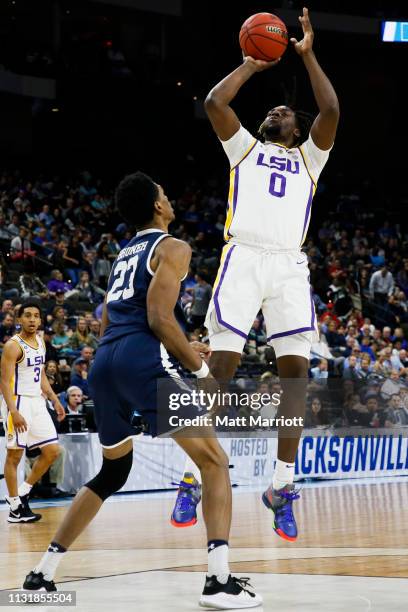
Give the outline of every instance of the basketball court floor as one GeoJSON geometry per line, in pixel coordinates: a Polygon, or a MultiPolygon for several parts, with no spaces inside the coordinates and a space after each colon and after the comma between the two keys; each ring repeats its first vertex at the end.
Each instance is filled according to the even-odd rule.
{"type": "MultiPolygon", "coordinates": [[[[263,610],[290,611],[354,612],[373,611],[390,612],[408,610],[408,479],[403,477],[302,484],[301,500],[295,504],[300,536],[296,543],[284,542],[271,529],[272,514],[261,503],[259,490],[234,489],[231,546],[231,570],[236,575],[250,577],[252,585],[264,598],[263,610]]],[[[141,612],[184,611],[199,610],[198,600],[203,584],[206,559],[205,534],[201,513],[197,526],[178,530],[170,525],[169,518],[175,496],[173,492],[133,495],[119,495],[107,502],[91,526],[75,543],[61,565],[56,578],[59,590],[75,590],[77,594],[77,609],[83,612],[118,609],[141,612]]],[[[42,511],[43,521],[29,525],[9,525],[6,521],[7,512],[4,505],[0,505],[0,589],[17,588],[41,556],[66,510],[68,500],[47,504],[31,504],[42,511]]]]}

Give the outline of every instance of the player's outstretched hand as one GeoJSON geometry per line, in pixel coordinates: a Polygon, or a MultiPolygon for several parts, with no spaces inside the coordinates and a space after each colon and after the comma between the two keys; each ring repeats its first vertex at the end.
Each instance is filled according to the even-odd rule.
{"type": "Polygon", "coordinates": [[[297,53],[301,56],[311,51],[313,46],[314,33],[309,17],[309,13],[307,8],[303,8],[303,15],[298,18],[302,26],[304,36],[302,40],[298,42],[296,38],[291,38],[290,40],[294,47],[297,53]]]}
{"type": "Polygon", "coordinates": [[[262,60],[255,59],[250,56],[246,56],[243,51],[243,54],[242,52],[244,64],[249,67],[250,67],[253,72],[260,72],[273,67],[279,63],[281,58],[277,58],[279,59],[269,62],[262,60]]]}
{"type": "Polygon", "coordinates": [[[11,413],[12,415],[13,426],[17,433],[22,433],[27,430],[27,424],[23,416],[17,411],[11,413]]]}
{"type": "Polygon", "coordinates": [[[211,355],[211,349],[209,345],[198,341],[191,341],[190,344],[191,348],[200,355],[207,364],[211,355]]]}

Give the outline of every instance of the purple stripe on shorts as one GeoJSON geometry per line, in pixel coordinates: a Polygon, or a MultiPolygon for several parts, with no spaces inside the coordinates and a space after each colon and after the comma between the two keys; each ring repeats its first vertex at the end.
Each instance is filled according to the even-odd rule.
{"type": "Polygon", "coordinates": [[[58,436],[55,438],[54,438],[39,442],[35,443],[35,444],[28,447],[26,448],[31,449],[37,446],[43,445],[50,442],[56,441],[58,440],[58,436]]]}
{"type": "Polygon", "coordinates": [[[315,312],[314,305],[312,297],[312,291],[310,288],[311,311],[311,323],[310,327],[305,327],[278,333],[274,334],[267,338],[267,341],[277,338],[293,335],[298,333],[302,333],[308,331],[315,331],[315,312]]]}
{"type": "Polygon", "coordinates": [[[224,326],[242,337],[246,339],[248,334],[239,330],[226,322],[222,318],[218,298],[220,289],[224,279],[232,253],[235,248],[235,245],[233,245],[226,257],[220,279],[218,285],[214,294],[214,303],[218,322],[224,326]]]}
{"type": "Polygon", "coordinates": [[[311,179],[311,184],[308,201],[307,203],[304,222],[303,227],[302,233],[301,242],[303,242],[305,232],[309,218],[310,212],[313,196],[313,183],[311,179]]]}

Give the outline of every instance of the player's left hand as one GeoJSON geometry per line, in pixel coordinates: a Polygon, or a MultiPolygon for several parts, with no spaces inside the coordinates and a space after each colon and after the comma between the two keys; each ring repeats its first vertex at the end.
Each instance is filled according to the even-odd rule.
{"type": "Polygon", "coordinates": [[[192,341],[194,342],[190,342],[190,344],[191,348],[201,356],[204,360],[207,364],[211,355],[211,349],[209,345],[198,341],[192,341]]]}
{"type": "Polygon", "coordinates": [[[303,15],[298,18],[302,26],[304,36],[302,40],[298,42],[296,38],[291,38],[290,40],[294,47],[297,53],[302,56],[306,54],[312,50],[314,35],[313,29],[309,17],[309,13],[307,8],[303,8],[303,15]]]}
{"type": "Polygon", "coordinates": [[[60,401],[57,399],[54,403],[54,408],[57,415],[57,418],[59,422],[65,419],[66,414],[64,409],[60,401]]]}

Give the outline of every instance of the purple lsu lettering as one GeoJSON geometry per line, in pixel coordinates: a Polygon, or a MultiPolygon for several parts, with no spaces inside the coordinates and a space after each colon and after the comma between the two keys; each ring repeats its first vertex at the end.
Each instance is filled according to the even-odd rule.
{"type": "Polygon", "coordinates": [[[292,174],[299,174],[300,168],[298,161],[293,161],[285,157],[270,156],[269,161],[265,159],[265,154],[261,152],[258,156],[257,163],[256,165],[278,170],[281,172],[288,172],[292,174]]]}
{"type": "Polygon", "coordinates": [[[27,366],[30,367],[41,365],[45,363],[45,359],[44,356],[36,356],[33,358],[27,357],[27,366]]]}

